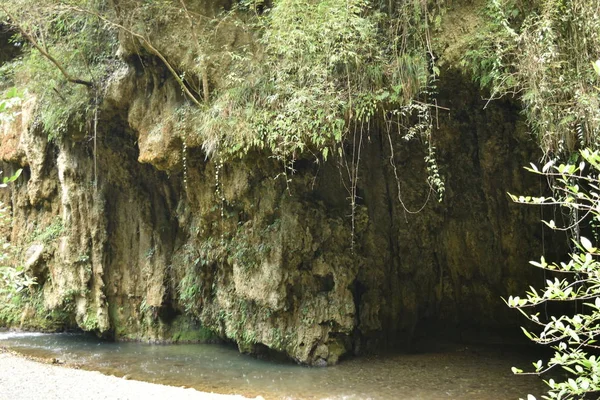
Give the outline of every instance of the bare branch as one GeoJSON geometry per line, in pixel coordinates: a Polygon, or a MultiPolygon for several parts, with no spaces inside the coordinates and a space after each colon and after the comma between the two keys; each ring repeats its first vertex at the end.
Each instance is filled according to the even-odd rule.
{"type": "Polygon", "coordinates": [[[104,22],[110,25],[120,29],[143,42],[152,54],[156,55],[163,63],[180,86],[185,95],[196,105],[201,106],[200,102],[187,86],[172,66],[160,51],[154,47],[150,41],[144,36],[131,30],[123,25],[109,19],[96,12],[74,6],[65,6],[66,9],[95,16],[104,22]]]}
{"type": "Polygon", "coordinates": [[[79,84],[86,86],[93,89],[93,83],[89,81],[76,78],[69,74],[62,64],[55,59],[51,54],[34,39],[32,35],[23,28],[17,21],[17,20],[4,6],[0,5],[0,9],[9,17],[11,25],[17,28],[17,29],[22,35],[30,43],[46,58],[57,67],[66,80],[72,83],[79,84]]]}

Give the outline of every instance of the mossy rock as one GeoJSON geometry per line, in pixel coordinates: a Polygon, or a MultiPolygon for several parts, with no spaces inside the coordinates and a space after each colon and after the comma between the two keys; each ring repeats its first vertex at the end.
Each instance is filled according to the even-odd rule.
{"type": "Polygon", "coordinates": [[[178,316],[173,323],[171,338],[174,343],[212,343],[219,340],[218,336],[211,330],[182,316],[178,316]]]}

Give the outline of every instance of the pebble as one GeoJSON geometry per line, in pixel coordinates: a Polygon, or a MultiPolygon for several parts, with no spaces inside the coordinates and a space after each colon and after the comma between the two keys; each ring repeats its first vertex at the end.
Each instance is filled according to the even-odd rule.
{"type": "MultiPolygon", "coordinates": [[[[37,400],[76,399],[99,400],[113,399],[122,400],[154,399],[203,400],[242,400],[248,398],[238,395],[225,395],[201,392],[191,389],[186,389],[138,381],[103,375],[97,372],[71,369],[55,364],[44,364],[29,360],[7,353],[0,352],[0,400],[37,400]]],[[[263,399],[259,396],[256,400],[263,399]]]]}

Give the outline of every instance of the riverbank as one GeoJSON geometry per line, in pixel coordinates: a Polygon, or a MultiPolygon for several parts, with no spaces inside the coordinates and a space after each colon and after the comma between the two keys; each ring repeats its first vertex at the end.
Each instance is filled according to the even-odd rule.
{"type": "MultiPolygon", "coordinates": [[[[346,360],[338,366],[325,368],[308,368],[289,363],[261,360],[241,354],[231,346],[201,344],[153,345],[131,342],[109,342],[82,333],[61,333],[47,334],[28,332],[0,332],[0,347],[18,356],[44,363],[56,363],[70,368],[99,371],[107,376],[115,375],[121,383],[123,375],[139,381],[158,383],[178,388],[189,387],[201,392],[231,395],[241,394],[247,397],[261,396],[267,399],[302,399],[306,400],[335,399],[445,400],[449,399],[472,400],[509,400],[543,393],[546,388],[541,379],[534,376],[515,376],[511,371],[511,366],[524,367],[543,356],[524,347],[504,348],[442,344],[425,346],[431,351],[411,354],[397,353],[373,355],[346,360]]],[[[31,385],[43,388],[46,383],[45,376],[29,379],[27,371],[13,373],[26,376],[31,385]]],[[[12,384],[0,380],[0,399],[29,398],[22,396],[8,396],[1,388],[12,384]]],[[[69,387],[88,380],[87,376],[69,381],[59,387],[69,387]]],[[[158,398],[139,392],[135,389],[136,398],[158,398]]],[[[117,391],[114,398],[129,398],[117,391]]],[[[165,398],[191,398],[168,394],[165,398]]],[[[4,372],[0,362],[0,376],[14,372],[4,372]]]]}
{"type": "Polygon", "coordinates": [[[247,398],[237,395],[228,395],[200,392],[193,389],[168,386],[108,376],[95,372],[69,368],[59,365],[52,365],[50,360],[46,363],[31,360],[0,350],[0,399],[11,399],[15,400],[40,399],[50,400],[55,399],[76,398],[92,400],[117,399],[124,400],[147,399],[216,400],[242,400],[247,398]]]}

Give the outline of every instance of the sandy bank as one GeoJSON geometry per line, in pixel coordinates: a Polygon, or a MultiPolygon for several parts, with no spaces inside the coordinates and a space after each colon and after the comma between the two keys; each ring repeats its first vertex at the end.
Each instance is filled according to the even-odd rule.
{"type": "Polygon", "coordinates": [[[37,400],[48,399],[86,399],[90,400],[105,399],[136,399],[219,400],[242,400],[247,398],[236,395],[224,395],[200,392],[193,389],[187,389],[125,379],[103,375],[98,372],[87,371],[40,363],[4,352],[0,352],[0,399],[33,399],[37,400]]]}

